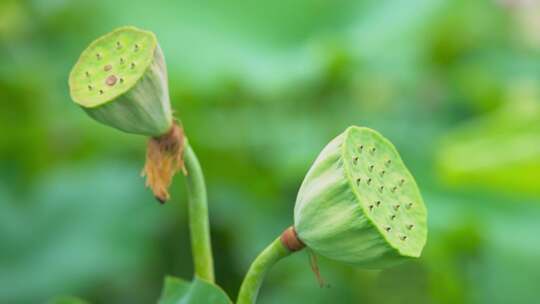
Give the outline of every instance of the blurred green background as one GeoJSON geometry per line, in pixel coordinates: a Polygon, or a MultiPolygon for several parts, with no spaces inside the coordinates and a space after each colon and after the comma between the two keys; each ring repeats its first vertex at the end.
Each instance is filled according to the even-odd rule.
{"type": "Polygon", "coordinates": [[[271,272],[261,292],[259,303],[537,303],[540,269],[540,5],[537,1],[405,0],[372,1],[310,0],[268,1],[135,1],[1,0],[0,13],[0,303],[41,303],[58,294],[76,294],[94,303],[154,303],[159,295],[164,274],[190,278],[192,270],[186,219],[186,197],[181,176],[175,180],[171,202],[160,207],[139,177],[144,159],[146,139],[121,133],[94,122],[69,100],[67,75],[83,49],[95,38],[121,25],[133,25],[156,32],[167,59],[172,104],[201,160],[208,183],[217,280],[234,299],[246,269],[255,256],[290,223],[297,189],[314,158],[328,141],[352,124],[376,128],[393,141],[418,181],[429,211],[429,239],[422,259],[383,271],[365,271],[319,258],[322,276],[330,286],[319,288],[304,251],[281,262],[271,272]]]}

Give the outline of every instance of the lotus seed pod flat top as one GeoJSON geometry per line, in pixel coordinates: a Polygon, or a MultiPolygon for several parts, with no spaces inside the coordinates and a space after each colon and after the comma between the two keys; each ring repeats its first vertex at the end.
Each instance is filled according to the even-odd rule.
{"type": "Polygon", "coordinates": [[[163,55],[155,35],[151,32],[138,29],[134,27],[121,27],[95,40],[84,50],[70,73],[69,82],[71,97],[79,105],[93,118],[103,123],[126,132],[154,136],[159,136],[168,132],[172,126],[172,115],[169,98],[166,69],[163,55]]]}
{"type": "Polygon", "coordinates": [[[295,207],[295,228],[300,239],[317,253],[329,258],[370,268],[376,268],[388,266],[407,258],[419,257],[427,240],[427,212],[415,180],[406,167],[392,144],[376,131],[366,128],[353,126],[337,137],[324,148],[309,171],[300,189],[295,207]]]}
{"type": "Polygon", "coordinates": [[[74,101],[82,106],[90,108],[98,106],[110,101],[128,90],[141,78],[153,59],[157,43],[156,37],[152,32],[140,30],[133,27],[122,27],[99,38],[93,42],[84,50],[72,71],[70,77],[71,94],[74,101]]]}

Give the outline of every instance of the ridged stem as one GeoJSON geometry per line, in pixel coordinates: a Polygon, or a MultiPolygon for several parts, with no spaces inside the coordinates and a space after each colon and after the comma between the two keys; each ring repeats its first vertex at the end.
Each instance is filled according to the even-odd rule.
{"type": "Polygon", "coordinates": [[[187,173],[186,179],[188,200],[189,224],[191,239],[192,254],[194,262],[194,268],[195,276],[210,282],[215,282],[214,269],[209,226],[206,186],[202,170],[199,162],[193,150],[185,138],[185,144],[184,161],[187,173]]]}
{"type": "Polygon", "coordinates": [[[260,253],[251,265],[242,283],[237,300],[237,304],[255,304],[261,286],[266,275],[275,264],[280,260],[288,256],[295,251],[301,250],[304,246],[297,238],[293,228],[289,227],[279,238],[276,239],[260,253]]]}

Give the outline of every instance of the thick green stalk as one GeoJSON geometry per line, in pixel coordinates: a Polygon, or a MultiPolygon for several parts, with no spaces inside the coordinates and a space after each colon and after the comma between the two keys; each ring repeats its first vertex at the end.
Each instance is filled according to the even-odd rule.
{"type": "Polygon", "coordinates": [[[187,173],[186,179],[188,195],[189,225],[191,237],[192,254],[194,262],[194,266],[195,276],[210,282],[214,282],[214,270],[209,225],[206,186],[202,170],[199,162],[194,152],[186,139],[185,144],[184,160],[187,173]]]}
{"type": "Polygon", "coordinates": [[[291,254],[291,251],[285,247],[280,238],[278,238],[262,251],[251,265],[247,273],[241,286],[237,300],[237,304],[251,304],[255,303],[259,290],[268,271],[281,259],[291,254]]]}

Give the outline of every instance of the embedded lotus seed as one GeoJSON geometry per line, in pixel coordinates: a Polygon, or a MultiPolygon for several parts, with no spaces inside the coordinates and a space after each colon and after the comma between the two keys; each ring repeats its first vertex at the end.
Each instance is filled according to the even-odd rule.
{"type": "Polygon", "coordinates": [[[115,75],[111,75],[109,76],[108,76],[105,82],[108,86],[112,86],[116,84],[117,80],[117,77],[115,75]]]}
{"type": "Polygon", "coordinates": [[[104,66],[104,71],[110,71],[112,69],[112,65],[109,64],[104,66]]]}

